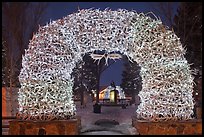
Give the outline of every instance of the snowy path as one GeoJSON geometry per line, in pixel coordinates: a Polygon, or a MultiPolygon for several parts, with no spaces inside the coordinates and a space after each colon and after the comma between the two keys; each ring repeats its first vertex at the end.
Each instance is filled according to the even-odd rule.
{"type": "MultiPolygon", "coordinates": [[[[100,130],[100,132],[96,132],[99,134],[103,132],[101,130],[106,131],[107,131],[107,134],[111,133],[111,131],[122,132],[120,133],[115,133],[118,134],[126,134],[128,135],[133,134],[137,134],[136,130],[132,127],[132,116],[135,115],[136,107],[135,105],[129,106],[128,105],[126,109],[123,109],[120,107],[102,106],[101,109],[101,113],[93,113],[93,103],[91,102],[88,103],[85,108],[81,108],[80,106],[80,102],[78,102],[76,103],[77,107],[77,116],[80,116],[81,118],[81,123],[82,127],[81,132],[83,132],[83,134],[87,134],[84,132],[92,131],[98,131],[100,130]],[[100,119],[105,119],[114,120],[120,123],[117,125],[113,127],[103,127],[93,124],[100,119]]],[[[95,132],[92,134],[97,134],[95,132]]],[[[93,133],[89,133],[91,134],[93,133]]]]}

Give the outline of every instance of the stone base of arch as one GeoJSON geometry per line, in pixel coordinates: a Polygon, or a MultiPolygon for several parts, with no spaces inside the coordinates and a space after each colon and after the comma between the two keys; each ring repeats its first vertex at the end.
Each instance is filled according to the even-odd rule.
{"type": "Polygon", "coordinates": [[[81,125],[80,118],[76,118],[78,119],[62,120],[44,121],[31,121],[15,120],[9,121],[9,135],[79,135],[79,133],[81,125]]]}
{"type": "Polygon", "coordinates": [[[152,122],[144,120],[139,120],[135,118],[137,117],[133,117],[132,120],[132,126],[137,129],[137,132],[141,135],[201,135],[202,133],[202,119],[196,119],[185,121],[172,121],[156,122],[152,122]]]}

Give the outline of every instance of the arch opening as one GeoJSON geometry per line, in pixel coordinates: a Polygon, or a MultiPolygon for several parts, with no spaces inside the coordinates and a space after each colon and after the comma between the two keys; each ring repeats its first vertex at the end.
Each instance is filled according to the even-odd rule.
{"type": "Polygon", "coordinates": [[[121,105],[123,104],[126,105],[139,104],[135,102],[135,97],[141,89],[142,84],[141,76],[139,75],[141,67],[134,61],[130,62],[127,57],[118,51],[111,52],[105,51],[96,51],[92,53],[88,51],[83,57],[83,61],[78,61],[77,64],[72,73],[72,77],[74,78],[74,83],[73,92],[75,100],[81,102],[81,107],[84,107],[87,102],[87,96],[91,95],[92,99],[92,103],[99,103],[105,105],[112,105],[116,104],[121,105]],[[119,60],[121,69],[116,67],[110,65],[115,65],[119,60]],[[108,78],[103,77],[107,70],[108,74],[108,78]],[[131,68],[132,73],[128,75],[128,80],[126,75],[127,75],[131,68]],[[121,79],[119,80],[114,78],[116,74],[121,76],[116,77],[121,79]],[[102,77],[108,81],[106,82],[102,81],[102,77]],[[110,68],[108,67],[112,67],[110,73],[110,68]],[[97,93],[99,95],[97,98],[97,93]],[[127,84],[127,80],[129,81],[127,84]],[[119,69],[119,73],[118,70],[119,69]]]}

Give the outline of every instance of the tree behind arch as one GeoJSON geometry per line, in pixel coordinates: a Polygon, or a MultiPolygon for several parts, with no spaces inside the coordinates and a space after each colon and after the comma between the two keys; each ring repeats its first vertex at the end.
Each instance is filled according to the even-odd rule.
{"type": "Polygon", "coordinates": [[[139,92],[142,88],[142,84],[141,82],[142,80],[140,74],[139,76],[140,70],[140,66],[135,62],[133,62],[133,63],[127,60],[125,64],[124,65],[125,68],[124,69],[122,73],[123,78],[122,79],[121,87],[122,87],[125,93],[125,94],[133,96],[132,97],[132,103],[135,103],[135,97],[139,92]]]}
{"type": "Polygon", "coordinates": [[[191,68],[192,70],[196,70],[196,73],[194,74],[195,80],[194,80],[196,84],[194,86],[194,97],[196,101],[196,105],[202,105],[202,83],[201,85],[202,77],[202,2],[185,2],[181,3],[177,11],[177,15],[174,18],[174,24],[173,28],[174,28],[176,34],[181,38],[181,42],[185,47],[187,50],[185,57],[190,65],[192,63],[191,68]],[[196,96],[195,93],[199,93],[196,96]]]}
{"type": "Polygon", "coordinates": [[[20,86],[19,83],[18,76],[20,72],[21,66],[22,55],[24,54],[24,50],[27,48],[29,41],[32,37],[34,32],[36,32],[40,23],[46,8],[48,4],[46,3],[24,2],[3,2],[2,5],[2,36],[4,44],[4,51],[5,55],[2,59],[3,64],[2,69],[2,77],[3,83],[2,81],[3,86],[12,87],[20,86]]]}

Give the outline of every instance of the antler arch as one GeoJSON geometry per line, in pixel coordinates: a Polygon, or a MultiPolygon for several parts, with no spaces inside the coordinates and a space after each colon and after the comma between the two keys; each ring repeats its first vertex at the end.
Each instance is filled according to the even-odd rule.
{"type": "Polygon", "coordinates": [[[19,79],[21,86],[19,93],[19,107],[18,118],[26,120],[32,119],[37,120],[70,119],[75,117],[76,109],[72,97],[72,92],[73,80],[70,75],[77,62],[82,59],[83,55],[88,52],[92,52],[96,50],[103,50],[109,52],[119,51],[130,59],[135,61],[141,66],[142,88],[139,94],[141,102],[137,110],[138,118],[152,121],[167,120],[192,119],[194,101],[192,97],[193,85],[193,79],[189,65],[184,57],[185,51],[182,46],[179,39],[174,33],[163,26],[161,20],[157,19],[153,19],[142,13],[137,13],[134,11],[129,11],[122,9],[115,11],[107,10],[101,11],[98,9],[86,9],[70,15],[39,28],[38,32],[35,34],[29,44],[29,47],[26,51],[22,61],[22,67],[19,79]]]}

